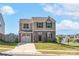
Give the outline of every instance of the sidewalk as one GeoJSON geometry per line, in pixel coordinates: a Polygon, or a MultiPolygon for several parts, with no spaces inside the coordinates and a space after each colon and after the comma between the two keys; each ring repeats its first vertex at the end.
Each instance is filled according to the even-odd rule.
{"type": "Polygon", "coordinates": [[[75,50],[43,50],[39,49],[39,51],[53,51],[64,52],[79,52],[79,51],[75,50]]]}

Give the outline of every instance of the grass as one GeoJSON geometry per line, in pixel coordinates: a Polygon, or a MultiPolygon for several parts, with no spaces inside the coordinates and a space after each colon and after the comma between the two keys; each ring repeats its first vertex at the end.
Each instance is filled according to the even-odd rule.
{"type": "Polygon", "coordinates": [[[64,44],[52,43],[35,43],[35,46],[37,50],[45,54],[66,54],[79,55],[79,52],[68,52],[69,51],[73,51],[75,50],[79,51],[79,43],[74,43],[70,42],[69,44],[64,44]],[[57,51],[59,50],[65,50],[63,51],[57,51]],[[67,52],[65,52],[67,49],[68,51],[67,52]],[[52,50],[52,51],[48,51],[48,50],[52,50]],[[56,51],[53,51],[54,49],[56,51]],[[47,50],[47,51],[46,52],[46,50],[47,50]]]}
{"type": "Polygon", "coordinates": [[[76,46],[63,44],[51,43],[35,43],[36,48],[39,50],[39,49],[46,50],[79,50],[79,46],[76,46]]]}
{"type": "Polygon", "coordinates": [[[75,46],[79,46],[79,43],[75,42],[76,43],[70,42],[65,44],[68,44],[66,45],[75,46]]]}
{"type": "Polygon", "coordinates": [[[15,46],[18,44],[16,43],[10,42],[12,43],[8,42],[0,41],[0,52],[7,51],[12,49],[16,47],[15,46]]]}

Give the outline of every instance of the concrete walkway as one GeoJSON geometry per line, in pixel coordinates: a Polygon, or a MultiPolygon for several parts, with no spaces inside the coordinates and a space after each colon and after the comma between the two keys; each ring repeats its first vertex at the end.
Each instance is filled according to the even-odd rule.
{"type": "Polygon", "coordinates": [[[16,47],[16,48],[10,51],[2,52],[2,53],[14,55],[34,55],[39,54],[37,55],[41,54],[41,53],[37,51],[34,44],[32,43],[19,43],[16,47]]]}

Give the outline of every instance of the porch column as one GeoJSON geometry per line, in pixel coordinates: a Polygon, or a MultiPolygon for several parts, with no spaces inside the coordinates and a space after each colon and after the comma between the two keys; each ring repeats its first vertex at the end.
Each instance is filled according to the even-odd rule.
{"type": "Polygon", "coordinates": [[[55,32],[53,32],[55,31],[51,32],[51,41],[55,42],[56,40],[55,36],[55,32]]]}
{"type": "Polygon", "coordinates": [[[33,40],[34,42],[38,42],[38,34],[39,33],[35,32],[33,34],[33,40]]]}
{"type": "Polygon", "coordinates": [[[47,36],[46,32],[43,32],[42,35],[42,41],[47,42],[47,36]]]}

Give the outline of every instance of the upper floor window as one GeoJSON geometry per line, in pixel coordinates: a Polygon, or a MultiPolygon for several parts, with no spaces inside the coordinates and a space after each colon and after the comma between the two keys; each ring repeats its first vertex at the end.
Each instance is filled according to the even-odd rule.
{"type": "Polygon", "coordinates": [[[29,24],[25,24],[24,23],[23,28],[29,28],[29,24]]]}
{"type": "Polygon", "coordinates": [[[39,22],[38,24],[37,22],[37,28],[43,28],[43,22],[39,22]]]}
{"type": "Polygon", "coordinates": [[[51,22],[49,23],[46,22],[46,28],[52,28],[52,23],[51,22]]]}

